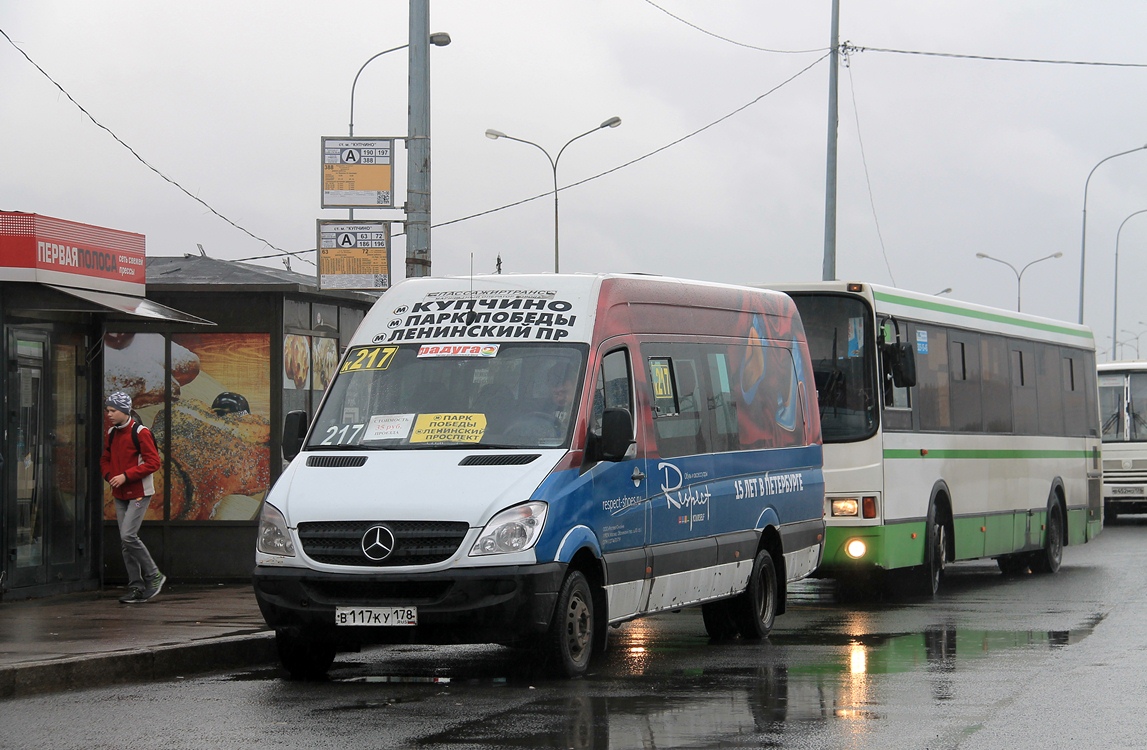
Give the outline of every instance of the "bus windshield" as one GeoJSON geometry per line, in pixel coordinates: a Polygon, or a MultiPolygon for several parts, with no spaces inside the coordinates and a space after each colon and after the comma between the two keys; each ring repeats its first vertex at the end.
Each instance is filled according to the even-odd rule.
{"type": "Polygon", "coordinates": [[[458,447],[483,448],[559,448],[569,445],[587,349],[586,345],[517,344],[481,344],[401,345],[356,346],[349,351],[316,418],[307,446],[308,450],[383,449],[413,450],[458,447]]]}
{"type": "Polygon", "coordinates": [[[861,298],[839,294],[816,294],[789,292],[800,313],[807,339],[816,383],[824,443],[847,442],[864,439],[874,434],[877,426],[877,407],[875,341],[872,329],[873,312],[861,298]]]}
{"type": "Polygon", "coordinates": [[[1101,373],[1099,384],[1100,413],[1102,418],[1102,442],[1140,442],[1147,441],[1147,372],[1117,373],[1101,373]],[[1126,401],[1124,397],[1125,393],[1125,377],[1127,378],[1126,401]]]}

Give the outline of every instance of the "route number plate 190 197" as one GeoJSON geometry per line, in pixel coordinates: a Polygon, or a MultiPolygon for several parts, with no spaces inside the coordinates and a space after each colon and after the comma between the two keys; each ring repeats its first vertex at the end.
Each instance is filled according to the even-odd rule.
{"type": "Polygon", "coordinates": [[[413,606],[403,607],[335,607],[335,625],[340,626],[417,626],[417,608],[413,606]]]}

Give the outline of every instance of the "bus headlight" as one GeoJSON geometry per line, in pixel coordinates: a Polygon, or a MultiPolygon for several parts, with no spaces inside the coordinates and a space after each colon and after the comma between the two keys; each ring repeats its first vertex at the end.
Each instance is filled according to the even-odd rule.
{"type": "Polygon", "coordinates": [[[864,496],[860,498],[852,497],[832,499],[830,509],[831,517],[838,518],[855,518],[862,517],[866,519],[875,519],[877,515],[877,496],[864,496]]]}
{"type": "Polygon", "coordinates": [[[510,553],[526,550],[533,546],[540,536],[547,512],[547,504],[542,502],[531,502],[507,509],[495,515],[484,528],[470,551],[470,556],[475,556],[510,553]]]}
{"type": "Polygon", "coordinates": [[[845,545],[845,551],[847,555],[854,559],[861,559],[866,553],[867,547],[864,541],[860,539],[850,539],[845,545]]]}
{"type": "Polygon", "coordinates": [[[831,500],[831,517],[857,517],[860,504],[856,498],[840,498],[831,500]]]}

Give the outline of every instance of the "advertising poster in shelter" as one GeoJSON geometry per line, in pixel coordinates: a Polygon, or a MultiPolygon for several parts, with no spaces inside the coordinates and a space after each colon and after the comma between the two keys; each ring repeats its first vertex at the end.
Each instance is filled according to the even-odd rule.
{"type": "MultiPolygon", "coordinates": [[[[155,476],[156,495],[145,519],[149,520],[206,521],[255,519],[270,484],[270,335],[257,333],[176,334],[168,341],[160,334],[111,333],[105,337],[105,394],[119,389],[129,393],[142,422],[151,429],[165,465],[155,476]],[[170,372],[165,365],[167,344],[172,354],[170,372]],[[171,409],[166,408],[166,392],[171,391],[171,409]]],[[[105,484],[104,518],[115,519],[115,508],[105,484]]]]}

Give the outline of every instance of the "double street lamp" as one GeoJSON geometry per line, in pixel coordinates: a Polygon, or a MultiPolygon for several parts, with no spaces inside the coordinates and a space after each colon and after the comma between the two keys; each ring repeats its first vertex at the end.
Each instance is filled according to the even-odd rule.
{"type": "MultiPolygon", "coordinates": [[[[1138,332],[1134,332],[1127,329],[1122,329],[1122,332],[1134,337],[1136,350],[1136,360],[1140,359],[1140,339],[1147,331],[1147,330],[1141,330],[1138,332]]],[[[1118,358],[1113,344],[1112,360],[1117,360],[1118,358]]],[[[1118,343],[1124,344],[1131,340],[1130,339],[1118,343]]],[[[1143,325],[1142,320],[1139,325],[1143,325]]]]}
{"type": "MultiPolygon", "coordinates": [[[[1125,218],[1118,228],[1115,253],[1115,257],[1113,293],[1113,342],[1118,330],[1118,307],[1117,303],[1118,297],[1119,244],[1122,230],[1124,225],[1133,217],[1143,213],[1147,213],[1147,209],[1143,209],[1132,213],[1125,218]]],[[[1112,351],[1112,357],[1115,358],[1115,344],[1113,343],[1112,351]]],[[[1138,338],[1136,342],[1138,360],[1138,338]]]]}
{"type": "Polygon", "coordinates": [[[983,253],[976,253],[976,257],[991,260],[1005,265],[1011,269],[1016,276],[1017,280],[1017,312],[1021,310],[1022,274],[1031,266],[1039,262],[1050,259],[1062,257],[1063,252],[1056,252],[1056,253],[1031,261],[1018,270],[1010,263],[983,253]]]}
{"type": "Polygon", "coordinates": [[[495,140],[501,138],[522,143],[536,147],[545,154],[551,165],[553,176],[554,217],[554,272],[559,273],[559,227],[557,167],[561,156],[565,149],[575,141],[605,128],[617,128],[621,123],[621,119],[615,116],[608,119],[595,128],[572,138],[559,150],[556,157],[550,155],[546,149],[534,142],[508,135],[495,129],[486,129],[485,136],[495,140]]]}
{"type": "MultiPolygon", "coordinates": [[[[1084,288],[1085,266],[1086,236],[1086,214],[1088,187],[1091,178],[1097,168],[1104,163],[1114,158],[1147,149],[1147,145],[1110,155],[1101,160],[1091,169],[1085,182],[1082,223],[1080,275],[1078,323],[1083,324],[1084,308],[1084,288]]],[[[1113,341],[1115,335],[1113,330],[1113,341]]]]}

